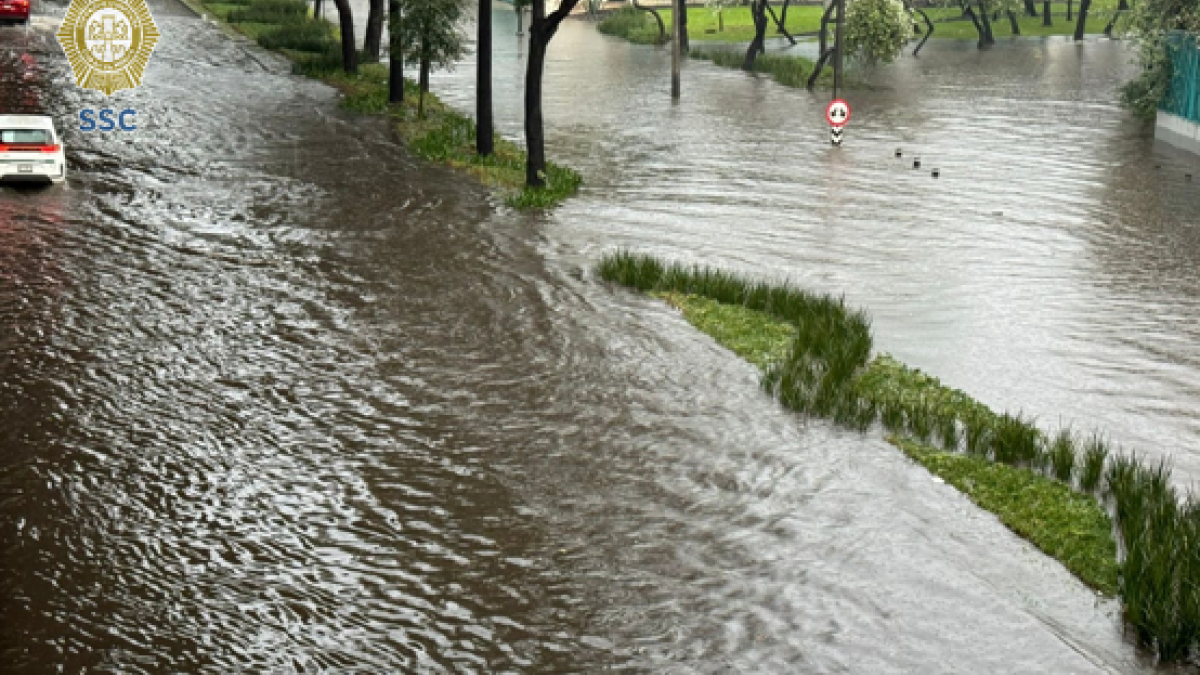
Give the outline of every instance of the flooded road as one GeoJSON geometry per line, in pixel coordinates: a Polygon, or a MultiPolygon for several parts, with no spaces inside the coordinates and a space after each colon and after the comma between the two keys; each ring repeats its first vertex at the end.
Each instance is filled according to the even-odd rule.
{"type": "MultiPolygon", "coordinates": [[[[1196,197],[1178,175],[1186,159],[1144,149],[1137,128],[1085,86],[1089,73],[1045,56],[1037,90],[994,72],[970,88],[934,66],[980,72],[969,51],[930,56],[926,98],[899,88],[864,97],[842,154],[830,153],[812,115],[821,102],[733,73],[689,63],[688,103],[673,108],[662,94],[663,53],[603,39],[582,23],[568,23],[555,46],[547,87],[551,155],[585,171],[586,192],[551,215],[512,213],[458,175],[411,160],[380,121],[341,114],[329,89],[294,78],[171,3],[151,5],[162,35],[143,87],[116,97],[140,112],[136,136],[66,134],[74,173],[69,190],[0,191],[0,660],[12,673],[759,672],[943,673],[982,672],[1124,673],[1150,670],[1122,636],[1114,607],[878,439],[795,419],[760,393],[755,372],[656,303],[594,283],[587,269],[603,250],[626,244],[843,291],[875,314],[880,346],[994,403],[1069,414],[1082,409],[1122,438],[1161,438],[1194,448],[1195,290],[1195,233],[1184,220],[1196,197]],[[898,143],[941,165],[945,177],[936,183],[891,162],[898,143]],[[939,101],[973,100],[975,116],[942,117],[939,101]],[[1163,164],[1163,180],[1147,182],[1136,169],[1145,160],[1163,164]],[[1043,126],[1015,127],[1012,111],[1029,107],[1043,126]],[[1089,117],[1045,129],[1053,110],[1089,117]],[[1022,134],[1040,143],[1038,155],[1014,144],[1022,134]],[[1117,324],[1147,307],[1132,331],[1117,324]],[[1009,157],[984,172],[980,158],[1009,157]]],[[[103,102],[70,86],[58,49],[44,31],[24,43],[0,34],[3,105],[57,114],[65,130],[78,109],[103,102]]],[[[497,39],[500,125],[517,129],[520,68],[515,45],[497,39]]],[[[470,64],[436,81],[468,110],[470,64]]],[[[1125,59],[1110,47],[1089,45],[1098,82],[1125,59]]],[[[511,30],[511,13],[497,12],[497,37],[511,30]]],[[[897,78],[923,76],[912,62],[896,67],[897,78]]]]}

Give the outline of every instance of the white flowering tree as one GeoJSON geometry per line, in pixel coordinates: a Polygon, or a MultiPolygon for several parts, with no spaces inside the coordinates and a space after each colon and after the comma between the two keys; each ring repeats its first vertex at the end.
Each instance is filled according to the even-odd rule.
{"type": "Polygon", "coordinates": [[[900,0],[848,0],[846,11],[846,24],[844,29],[846,44],[845,56],[859,59],[868,63],[889,63],[899,56],[905,45],[913,35],[914,22],[912,16],[900,0]]]}

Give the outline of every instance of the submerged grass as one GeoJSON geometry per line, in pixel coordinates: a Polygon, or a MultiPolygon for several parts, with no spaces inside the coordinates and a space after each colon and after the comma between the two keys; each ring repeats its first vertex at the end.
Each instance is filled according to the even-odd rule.
{"type": "Polygon", "coordinates": [[[660,298],[681,311],[685,319],[721,344],[746,360],[764,370],[783,360],[795,333],[795,327],[790,323],[762,312],[722,303],[699,295],[674,292],[654,292],[653,295],[660,298]]]}
{"type": "MultiPolygon", "coordinates": [[[[804,88],[815,66],[813,60],[802,57],[773,53],[764,53],[755,58],[753,71],[769,75],[778,82],[789,87],[804,88]]],[[[709,61],[717,65],[729,68],[742,69],[745,55],[742,51],[693,49],[688,53],[691,58],[709,61]]],[[[833,86],[833,68],[825,68],[817,80],[817,84],[823,86],[833,86]]],[[[853,72],[848,72],[845,76],[845,86],[852,89],[865,87],[863,82],[854,76],[853,72]]]]}
{"type": "Polygon", "coordinates": [[[622,251],[604,256],[597,269],[602,278],[668,299],[693,324],[764,370],[763,384],[787,407],[864,431],[878,419],[894,436],[897,444],[911,457],[951,483],[1099,591],[1120,595],[1125,615],[1140,641],[1167,661],[1186,659],[1200,636],[1200,505],[1189,499],[1185,505],[1171,485],[1168,465],[1148,465],[1134,454],[1114,454],[1099,434],[1082,444],[1069,428],[1049,438],[1024,414],[998,414],[961,391],[883,354],[871,358],[872,338],[868,316],[846,306],[842,298],[806,291],[791,285],[755,282],[712,268],[665,263],[655,258],[622,251]],[[1119,563],[1118,544],[1125,558],[1119,563]]]}
{"type": "MultiPolygon", "coordinates": [[[[620,37],[636,44],[660,44],[667,41],[662,35],[657,22],[651,13],[631,7],[624,7],[606,15],[604,19],[597,24],[597,30],[603,34],[620,37]]],[[[671,34],[671,26],[666,25],[667,36],[671,34]]]]}
{"type": "Polygon", "coordinates": [[[347,74],[341,68],[340,41],[331,23],[310,16],[308,6],[301,0],[223,0],[217,3],[206,3],[205,8],[263,47],[281,53],[292,61],[295,72],[320,80],[340,90],[345,95],[340,105],[359,114],[387,114],[411,151],[424,160],[446,164],[469,174],[502,193],[507,204],[516,208],[551,207],[577,192],[582,180],[579,174],[568,168],[548,162],[544,177],[546,185],[540,188],[527,188],[525,177],[526,153],[516,144],[496,135],[494,155],[479,157],[475,151],[476,127],[473,119],[452,109],[431,93],[425,94],[425,116],[418,116],[417,103],[419,91],[415,83],[406,79],[404,102],[395,106],[388,105],[388,70],[384,64],[363,64],[356,75],[347,74]]]}
{"type": "Polygon", "coordinates": [[[912,458],[971,498],[976,504],[997,515],[1005,525],[1063,564],[1086,584],[1100,592],[1112,596],[1118,592],[1118,565],[1112,524],[1107,514],[1093,499],[1074,492],[1066,486],[1033,472],[959,453],[939,452],[935,448],[891,436],[890,441],[912,458]]]}

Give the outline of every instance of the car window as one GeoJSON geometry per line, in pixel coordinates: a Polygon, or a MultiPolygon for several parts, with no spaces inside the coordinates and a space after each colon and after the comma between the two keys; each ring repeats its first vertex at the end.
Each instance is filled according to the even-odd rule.
{"type": "Polygon", "coordinates": [[[4,129],[0,131],[0,143],[9,144],[18,144],[22,143],[39,144],[50,144],[51,142],[48,130],[34,129],[4,129]]]}

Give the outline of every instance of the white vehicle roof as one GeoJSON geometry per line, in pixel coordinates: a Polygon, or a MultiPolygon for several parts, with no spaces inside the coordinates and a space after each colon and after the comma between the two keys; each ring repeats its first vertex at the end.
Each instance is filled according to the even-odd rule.
{"type": "Polygon", "coordinates": [[[47,116],[29,115],[0,115],[0,128],[19,129],[45,129],[54,130],[53,118],[47,116]]]}

